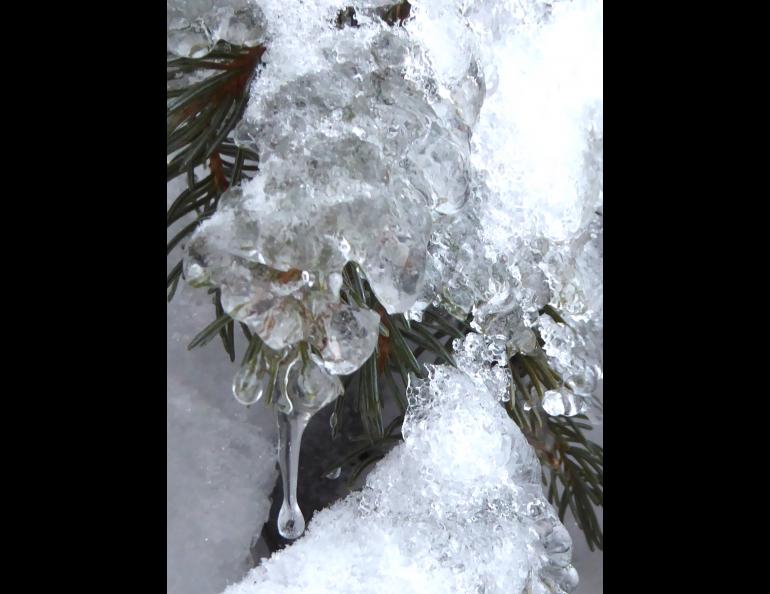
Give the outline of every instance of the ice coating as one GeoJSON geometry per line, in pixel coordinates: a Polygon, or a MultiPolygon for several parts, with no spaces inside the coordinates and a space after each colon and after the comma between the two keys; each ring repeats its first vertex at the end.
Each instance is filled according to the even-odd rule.
{"type": "MultiPolygon", "coordinates": [[[[241,187],[229,190],[217,213],[196,231],[188,250],[187,278],[195,283],[210,282],[221,288],[225,310],[254,330],[273,349],[280,350],[308,340],[323,350],[330,312],[339,301],[337,278],[346,262],[356,262],[388,313],[405,312],[419,320],[420,310],[433,301],[461,318],[473,311],[475,328],[512,353],[533,351],[542,308],[548,304],[601,332],[601,210],[603,197],[602,56],[602,10],[600,2],[518,2],[414,0],[405,26],[389,26],[381,18],[387,2],[353,2],[355,25],[335,25],[343,2],[261,2],[268,41],[263,68],[253,84],[248,109],[236,132],[236,141],[260,154],[260,174],[241,187]],[[281,18],[289,11],[301,18],[281,18]]],[[[336,373],[351,373],[372,351],[365,356],[329,364],[336,373]]],[[[599,366],[600,353],[585,351],[583,376],[599,366]]],[[[366,343],[376,342],[375,324],[371,332],[366,343]]]]}
{"type": "MultiPolygon", "coordinates": [[[[195,285],[219,287],[226,312],[246,324],[282,358],[304,341],[316,348],[310,359],[331,375],[354,372],[372,352],[377,339],[377,314],[340,300],[341,270],[346,261],[356,262],[386,310],[419,319],[423,308],[432,302],[463,318],[471,311],[474,331],[463,344],[464,370],[476,389],[498,402],[511,398],[504,362],[513,354],[540,353],[567,385],[547,391],[541,404],[547,414],[566,415],[585,411],[602,369],[602,234],[603,174],[602,3],[596,0],[414,0],[404,26],[388,27],[380,17],[394,3],[383,0],[262,0],[264,29],[252,36],[265,42],[264,63],[252,86],[246,115],[236,132],[236,142],[260,154],[260,172],[251,182],[227,191],[216,214],[201,226],[187,246],[184,277],[195,285]],[[561,312],[563,323],[542,312],[548,304],[561,312]],[[355,17],[337,18],[348,7],[355,9],[355,17]],[[344,310],[345,323],[335,323],[344,310]]],[[[339,573],[363,552],[393,555],[395,567],[404,568],[397,583],[379,574],[379,582],[397,589],[460,591],[479,577],[428,556],[422,569],[409,559],[414,549],[378,545],[362,536],[351,544],[339,573]]],[[[463,463],[459,474],[480,472],[503,465],[505,434],[478,448],[494,462],[482,462],[450,443],[437,443],[463,463]]],[[[252,377],[248,367],[236,379],[244,403],[259,400],[267,386],[264,376],[252,377]]],[[[560,531],[552,527],[537,533],[562,562],[565,547],[560,531]]],[[[324,519],[323,512],[305,540],[323,540],[324,519]]],[[[469,389],[471,385],[448,370],[434,370],[432,379],[448,377],[469,389]]],[[[558,562],[556,572],[567,588],[574,575],[558,562]]],[[[502,564],[518,559],[526,541],[523,536],[502,564]]],[[[391,534],[379,526],[364,525],[374,539],[391,534]]],[[[294,571],[277,556],[273,571],[294,571]]],[[[341,508],[351,525],[363,518],[341,508]]],[[[339,591],[331,582],[312,591],[339,591]]],[[[403,452],[400,461],[401,466],[414,462],[403,452]]],[[[530,587],[537,592],[545,578],[530,587]]],[[[425,388],[415,385],[414,398],[425,388]]]]}
{"type": "Polygon", "coordinates": [[[217,42],[221,40],[237,45],[252,47],[263,41],[265,25],[264,15],[255,0],[167,0],[167,50],[180,57],[200,58],[209,53],[217,42]]]}
{"type": "MultiPolygon", "coordinates": [[[[421,49],[401,27],[391,27],[375,15],[368,19],[364,5],[357,27],[337,29],[324,20],[330,6],[295,5],[304,15],[301,26],[315,35],[301,57],[295,53],[296,31],[288,38],[280,19],[274,19],[276,6],[267,2],[264,7],[268,23],[274,23],[264,68],[254,84],[249,108],[236,133],[236,142],[260,153],[260,173],[251,181],[224,193],[216,213],[197,228],[187,246],[184,277],[194,285],[220,287],[225,312],[248,325],[273,350],[280,351],[305,341],[317,347],[329,370],[340,375],[355,371],[372,353],[377,337],[376,315],[344,306],[359,331],[346,333],[358,342],[345,346],[329,333],[340,310],[339,292],[342,267],[348,262],[356,262],[385,310],[393,314],[409,310],[423,291],[431,228],[435,217],[448,217],[462,209],[469,195],[470,163],[470,131],[461,109],[437,93],[421,49]]],[[[464,84],[463,101],[480,106],[483,87],[474,63],[470,71],[456,79],[464,84]]]]}
{"type": "Polygon", "coordinates": [[[448,366],[431,367],[428,380],[411,382],[408,409],[403,428],[405,441],[390,452],[367,477],[364,488],[314,516],[303,538],[264,561],[239,583],[228,588],[225,594],[256,594],[279,591],[293,593],[369,592],[373,593],[482,592],[489,594],[512,592],[565,593],[574,589],[578,577],[571,563],[571,539],[542,492],[539,461],[527,440],[498,403],[498,392],[505,389],[507,378],[493,372],[493,368],[479,363],[476,351],[480,343],[473,333],[457,347],[458,370],[448,366]]]}

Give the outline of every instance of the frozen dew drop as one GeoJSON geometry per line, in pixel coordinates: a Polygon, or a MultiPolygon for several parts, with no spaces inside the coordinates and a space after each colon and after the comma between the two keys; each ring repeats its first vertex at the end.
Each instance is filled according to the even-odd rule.
{"type": "Polygon", "coordinates": [[[335,307],[331,315],[324,320],[326,335],[326,344],[322,350],[323,364],[327,371],[336,375],[342,375],[354,372],[366,361],[374,350],[379,334],[379,328],[380,318],[375,312],[341,304],[335,307]]]}
{"type": "Polygon", "coordinates": [[[304,533],[305,527],[305,521],[302,513],[295,500],[292,505],[285,500],[279,512],[278,521],[278,529],[279,533],[283,538],[291,540],[296,539],[304,533]]]}
{"type": "Polygon", "coordinates": [[[564,414],[565,410],[562,395],[559,390],[547,390],[543,397],[542,406],[546,413],[552,416],[559,416],[564,414]]]}
{"type": "Polygon", "coordinates": [[[259,368],[259,354],[250,360],[244,363],[236,374],[232,386],[234,397],[242,404],[247,406],[255,403],[263,397],[267,381],[267,374],[259,368]]]}
{"type": "Polygon", "coordinates": [[[542,406],[546,413],[552,416],[574,416],[580,413],[580,408],[578,404],[576,395],[567,388],[562,387],[558,389],[546,391],[543,398],[542,406]]]}

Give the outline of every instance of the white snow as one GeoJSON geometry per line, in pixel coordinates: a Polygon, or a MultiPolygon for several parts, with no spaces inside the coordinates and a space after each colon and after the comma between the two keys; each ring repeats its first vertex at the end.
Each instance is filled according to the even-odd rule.
{"type": "Polygon", "coordinates": [[[444,365],[430,368],[430,380],[413,382],[409,394],[410,405],[403,426],[405,442],[392,450],[368,476],[363,490],[316,514],[304,536],[251,571],[242,582],[225,590],[225,594],[301,593],[420,593],[521,592],[526,584],[535,592],[563,592],[572,590],[578,577],[570,562],[571,540],[542,493],[539,461],[521,432],[498,404],[498,383],[506,381],[475,361],[479,342],[472,333],[458,349],[458,370],[444,365]]]}
{"type": "MultiPolygon", "coordinates": [[[[404,28],[379,25],[374,10],[382,1],[353,0],[361,27],[338,30],[331,23],[343,0],[262,0],[267,50],[238,139],[260,151],[262,173],[242,188],[240,233],[223,252],[210,249],[203,232],[194,264],[210,262],[221,287],[257,332],[288,348],[318,334],[314,326],[336,305],[338,284],[330,282],[348,259],[359,261],[388,311],[406,311],[419,319],[419,309],[434,301],[460,317],[473,310],[476,335],[466,341],[462,371],[436,367],[429,383],[415,387],[404,428],[406,440],[375,467],[363,491],[315,515],[304,537],[254,570],[227,594],[270,592],[519,592],[529,579],[535,592],[552,578],[568,590],[575,584],[567,538],[539,492],[539,466],[523,437],[498,404],[506,371],[490,361],[504,362],[509,352],[536,349],[531,330],[542,333],[549,362],[569,381],[571,402],[553,393],[547,406],[554,415],[582,411],[600,384],[602,372],[603,14],[602,0],[413,0],[412,19],[404,28]],[[273,272],[296,267],[308,272],[287,295],[278,295],[273,272]],[[537,313],[546,303],[555,306],[569,323],[568,329],[537,313]]],[[[210,307],[182,286],[169,318],[169,511],[169,592],[215,591],[243,574],[250,537],[264,519],[273,452],[268,429],[261,435],[252,422],[255,414],[272,428],[269,413],[240,410],[229,393],[234,366],[203,367],[181,345],[211,319],[210,307]]],[[[199,31],[183,30],[185,47],[193,47],[199,31]]]]}

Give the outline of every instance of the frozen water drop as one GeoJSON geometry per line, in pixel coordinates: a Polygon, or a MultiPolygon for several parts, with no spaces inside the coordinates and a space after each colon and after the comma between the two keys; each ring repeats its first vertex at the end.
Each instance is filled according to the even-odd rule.
{"type": "Polygon", "coordinates": [[[278,518],[278,529],[279,533],[283,538],[291,540],[295,539],[302,535],[305,529],[305,521],[302,513],[296,501],[291,505],[285,500],[280,510],[278,518]]]}
{"type": "Polygon", "coordinates": [[[377,314],[370,310],[366,310],[352,306],[341,304],[333,309],[331,314],[324,322],[327,337],[326,344],[322,350],[323,364],[327,371],[336,375],[342,375],[354,372],[366,361],[374,350],[378,338],[380,318],[377,314]]]}
{"type": "Polygon", "coordinates": [[[537,348],[537,340],[536,336],[532,330],[528,328],[522,328],[515,332],[509,341],[516,352],[520,352],[525,354],[530,353],[537,348]]]}
{"type": "Polygon", "coordinates": [[[167,0],[167,47],[168,51],[180,57],[191,58],[200,58],[209,53],[216,41],[208,24],[207,19],[212,11],[212,4],[211,0],[184,1],[180,0],[167,0]]]}
{"type": "Polygon", "coordinates": [[[552,416],[574,416],[580,412],[579,407],[577,403],[575,394],[566,388],[560,388],[546,391],[543,398],[542,406],[546,413],[552,416]]]}
{"type": "Polygon", "coordinates": [[[579,582],[579,578],[578,573],[574,566],[570,565],[560,573],[561,580],[560,584],[562,588],[569,592],[577,588],[579,582]]]}
{"type": "Polygon", "coordinates": [[[545,550],[551,553],[561,553],[570,552],[572,544],[571,538],[566,528],[560,524],[556,524],[553,528],[544,541],[545,550]]]}
{"type": "Polygon", "coordinates": [[[545,412],[552,416],[558,416],[563,415],[565,411],[561,392],[557,390],[549,390],[545,392],[542,403],[543,408],[545,412]]]}
{"type": "Polygon", "coordinates": [[[264,394],[266,379],[267,374],[261,373],[258,365],[259,355],[243,364],[233,379],[233,393],[236,399],[240,403],[248,406],[253,404],[260,400],[264,394]]]}
{"type": "Polygon", "coordinates": [[[254,124],[251,123],[244,117],[235,127],[233,136],[235,145],[240,148],[254,151],[258,151],[258,144],[255,137],[254,128],[254,124]]]}
{"type": "Polygon", "coordinates": [[[324,476],[328,479],[335,480],[339,478],[341,474],[341,467],[338,467],[333,470],[324,476]]]}

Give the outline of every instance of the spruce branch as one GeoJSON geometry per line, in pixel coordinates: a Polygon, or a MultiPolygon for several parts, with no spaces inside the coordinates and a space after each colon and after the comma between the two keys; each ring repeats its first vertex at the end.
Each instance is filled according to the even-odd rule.
{"type": "MultiPolygon", "coordinates": [[[[565,386],[560,377],[549,365],[545,357],[518,353],[511,358],[509,363],[512,379],[513,392],[518,396],[505,405],[512,420],[517,423],[537,454],[544,468],[550,468],[550,477],[545,480],[548,500],[557,508],[560,519],[564,521],[566,510],[570,509],[591,550],[603,548],[603,533],[596,515],[596,507],[603,507],[603,448],[585,437],[583,431],[593,429],[587,417],[583,415],[572,417],[553,417],[539,414],[544,389],[554,389],[565,386]]],[[[562,317],[549,305],[550,311],[543,312],[556,319],[562,317]]]]}
{"type": "MultiPolygon", "coordinates": [[[[187,188],[178,195],[167,211],[167,227],[192,216],[192,220],[182,227],[167,244],[167,256],[195,230],[200,223],[214,213],[222,193],[229,187],[249,178],[258,168],[258,155],[252,151],[236,146],[231,136],[233,129],[242,116],[248,95],[248,86],[260,63],[265,47],[245,48],[220,43],[206,58],[198,59],[168,57],[167,62],[168,97],[167,112],[167,153],[172,156],[167,166],[167,180],[186,175],[187,188]],[[200,180],[196,179],[195,170],[206,167],[210,173],[200,180]],[[203,76],[199,81],[194,76],[203,76]]],[[[181,260],[173,268],[167,279],[168,301],[173,298],[182,274],[181,260]]],[[[228,331],[222,341],[229,356],[233,360],[233,333],[228,331]]]]}
{"type": "MultiPolygon", "coordinates": [[[[176,226],[167,246],[167,256],[215,212],[222,193],[250,178],[260,167],[257,153],[236,145],[232,132],[244,114],[250,82],[257,73],[265,47],[245,48],[221,43],[203,59],[167,58],[167,180],[184,176],[186,185],[167,210],[167,227],[176,226]]],[[[333,438],[345,422],[345,399],[352,398],[352,409],[360,416],[365,433],[360,440],[365,442],[328,470],[350,463],[354,465],[351,482],[402,439],[401,428],[407,405],[405,394],[410,374],[423,379],[426,371],[419,359],[455,365],[451,344],[471,332],[470,316],[462,322],[443,309],[428,307],[421,322],[411,321],[402,314],[392,315],[380,304],[360,268],[354,263],[348,263],[343,270],[342,300],[377,312],[380,316],[380,332],[374,352],[359,370],[342,379],[347,391],[334,404],[333,438]],[[389,397],[403,413],[383,428],[382,410],[389,397]]],[[[563,387],[563,382],[542,354],[515,355],[508,360],[511,374],[510,399],[503,405],[510,418],[518,425],[541,460],[545,492],[563,520],[570,508],[591,549],[603,547],[603,535],[596,516],[596,508],[603,505],[603,448],[585,437],[584,432],[592,428],[586,417],[552,417],[542,413],[542,399],[546,391],[563,387]]],[[[218,336],[231,361],[235,360],[235,322],[223,309],[219,290],[211,290],[215,318],[193,338],[188,348],[203,346],[218,336]]],[[[392,26],[401,26],[409,18],[411,6],[404,0],[379,10],[380,17],[392,26]]],[[[172,300],[184,273],[181,259],[173,266],[167,278],[167,300],[172,300]]],[[[358,26],[355,11],[349,7],[337,14],[337,27],[358,26]]],[[[246,357],[261,347],[261,340],[243,324],[239,324],[248,344],[246,357]]],[[[557,310],[548,304],[540,311],[560,323],[567,323],[557,310]]],[[[268,387],[268,401],[273,391],[268,387]]]]}

